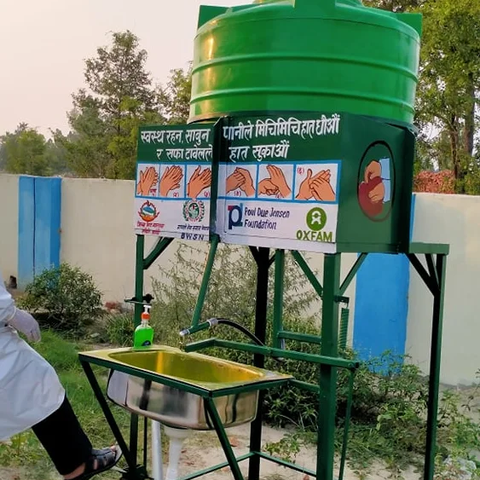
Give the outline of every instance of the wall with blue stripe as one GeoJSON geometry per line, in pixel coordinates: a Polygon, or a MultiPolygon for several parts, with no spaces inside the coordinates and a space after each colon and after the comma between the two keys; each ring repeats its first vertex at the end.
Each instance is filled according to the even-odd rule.
{"type": "MultiPolygon", "coordinates": [[[[353,347],[363,361],[388,351],[396,355],[404,355],[406,350],[408,311],[408,295],[410,283],[410,267],[408,258],[404,255],[369,254],[356,276],[355,311],[353,333],[353,347]]],[[[411,224],[413,229],[415,202],[415,195],[413,195],[412,201],[411,224]]]]}
{"type": "Polygon", "coordinates": [[[60,260],[61,214],[61,179],[40,177],[20,176],[19,181],[19,208],[18,253],[18,276],[17,280],[19,288],[23,289],[33,278],[47,268],[59,266],[60,260]]]}

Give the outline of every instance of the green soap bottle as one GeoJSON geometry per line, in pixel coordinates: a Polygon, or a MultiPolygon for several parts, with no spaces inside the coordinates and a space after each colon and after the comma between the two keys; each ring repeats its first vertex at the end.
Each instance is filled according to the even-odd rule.
{"type": "Polygon", "coordinates": [[[144,311],[141,315],[141,324],[135,329],[134,336],[134,348],[143,348],[151,346],[153,343],[153,338],[154,332],[152,328],[149,323],[150,319],[150,315],[149,311],[152,305],[144,305],[144,311]]]}

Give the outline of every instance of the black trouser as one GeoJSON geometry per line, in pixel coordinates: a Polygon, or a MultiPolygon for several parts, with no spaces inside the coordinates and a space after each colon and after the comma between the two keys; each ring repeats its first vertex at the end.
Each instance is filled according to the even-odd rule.
{"type": "Polygon", "coordinates": [[[88,438],[82,429],[75,414],[72,409],[67,396],[58,410],[32,428],[53,462],[56,468],[61,475],[66,475],[71,473],[80,466],[88,459],[92,452],[92,446],[88,438]]]}

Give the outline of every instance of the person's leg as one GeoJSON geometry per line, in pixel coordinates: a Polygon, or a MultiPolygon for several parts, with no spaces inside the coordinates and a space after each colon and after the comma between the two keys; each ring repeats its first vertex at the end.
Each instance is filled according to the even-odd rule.
{"type": "Polygon", "coordinates": [[[75,414],[66,396],[65,400],[58,410],[38,424],[32,427],[35,434],[40,441],[50,457],[61,476],[70,474],[87,461],[92,452],[92,446],[88,438],[82,429],[75,414]]]}
{"type": "Polygon", "coordinates": [[[117,450],[113,449],[94,450],[90,441],[82,429],[74,412],[66,396],[64,401],[58,410],[38,424],[31,427],[53,462],[58,472],[67,479],[75,479],[85,473],[91,473],[95,470],[102,468],[106,469],[115,464],[119,457],[117,450]]]}

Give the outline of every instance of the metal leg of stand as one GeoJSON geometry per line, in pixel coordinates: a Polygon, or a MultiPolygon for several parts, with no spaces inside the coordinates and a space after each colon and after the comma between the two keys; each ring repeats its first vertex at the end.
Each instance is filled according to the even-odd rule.
{"type": "Polygon", "coordinates": [[[217,410],[213,401],[214,400],[210,398],[206,400],[206,405],[208,413],[213,424],[225,454],[235,480],[245,480],[241,472],[235,455],[231,446],[217,410]]]}

